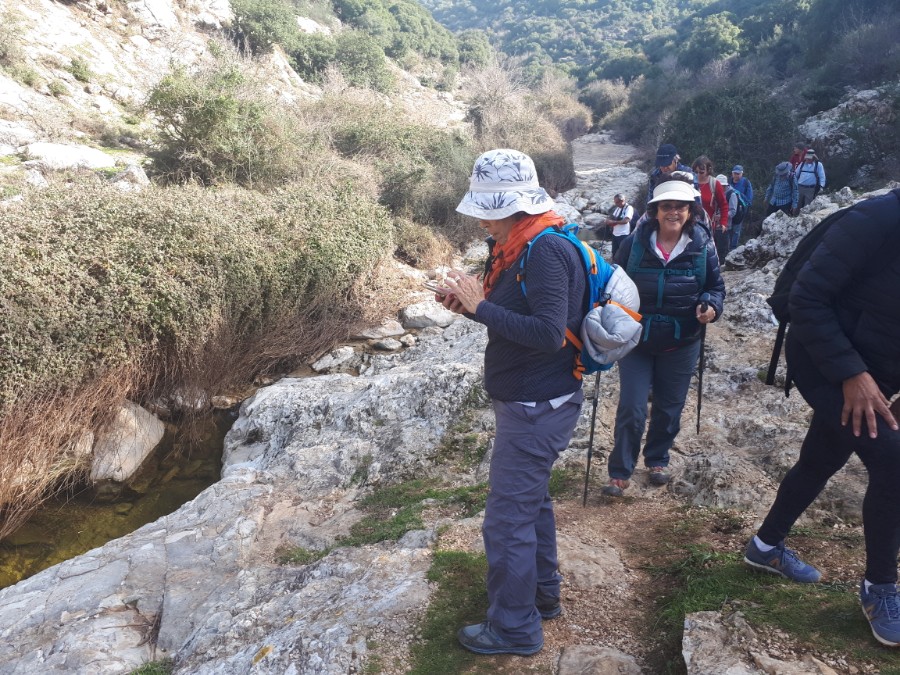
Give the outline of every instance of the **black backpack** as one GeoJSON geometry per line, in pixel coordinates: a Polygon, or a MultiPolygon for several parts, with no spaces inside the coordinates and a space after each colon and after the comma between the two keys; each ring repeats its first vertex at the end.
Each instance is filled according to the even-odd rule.
{"type": "MultiPolygon", "coordinates": [[[[777,278],[772,293],[766,300],[779,324],[775,342],[765,382],[768,385],[773,385],[776,371],[787,327],[790,320],[789,297],[793,284],[798,274],[810,257],[831,225],[851,207],[847,207],[829,215],[809,231],[798,243],[777,278]]],[[[792,382],[789,367],[785,382],[785,395],[788,396],[792,382]]]]}

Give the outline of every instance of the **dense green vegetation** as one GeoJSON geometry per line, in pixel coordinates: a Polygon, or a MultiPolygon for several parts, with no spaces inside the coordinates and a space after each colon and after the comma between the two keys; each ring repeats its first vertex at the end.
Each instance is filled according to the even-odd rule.
{"type": "Polygon", "coordinates": [[[335,66],[352,85],[370,87],[383,92],[389,91],[393,83],[384,62],[385,56],[397,60],[422,59],[444,65],[445,86],[452,80],[459,63],[483,60],[482,50],[487,46],[487,40],[469,37],[459,41],[414,0],[337,0],[300,4],[285,0],[232,0],[235,21],[230,29],[231,38],[239,47],[252,54],[266,53],[278,44],[288,55],[295,69],[302,77],[315,82],[320,81],[329,64],[335,66]],[[297,15],[314,17],[327,28],[342,23],[344,28],[333,33],[308,33],[301,30],[296,21],[297,15]]]}
{"type": "MultiPolygon", "coordinates": [[[[721,171],[740,162],[755,185],[768,183],[773,165],[786,158],[794,140],[802,140],[796,126],[809,116],[836,105],[849,88],[860,89],[898,81],[900,77],[900,46],[895,37],[900,27],[900,5],[890,0],[864,0],[850,4],[842,0],[746,0],[740,4],[723,0],[546,0],[525,4],[504,0],[422,0],[438,20],[455,31],[484,29],[495,47],[520,59],[533,84],[549,73],[567,73],[578,81],[582,102],[591,106],[596,121],[619,132],[623,139],[650,149],[664,140],[676,144],[687,163],[701,153],[711,156],[721,171]]],[[[894,129],[861,119],[857,123],[875,133],[862,134],[851,155],[829,165],[829,183],[839,186],[863,164],[874,166],[872,179],[894,178],[900,141],[894,129]],[[867,138],[877,139],[876,148],[867,138]]]]}

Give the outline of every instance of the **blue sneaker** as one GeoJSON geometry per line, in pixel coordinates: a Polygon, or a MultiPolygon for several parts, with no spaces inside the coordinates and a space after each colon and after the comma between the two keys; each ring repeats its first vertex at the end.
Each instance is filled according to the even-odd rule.
{"type": "Polygon", "coordinates": [[[757,547],[752,537],[745,550],[744,562],[750,566],[768,572],[777,574],[800,583],[816,583],[820,581],[822,575],[817,569],[799,559],[795,551],[786,548],[782,542],[768,552],[763,552],[757,547]]]}
{"type": "Polygon", "coordinates": [[[512,654],[526,656],[532,655],[540,651],[543,646],[543,640],[536,644],[530,644],[524,645],[511,643],[498,635],[491,627],[490,622],[486,621],[481,623],[467,626],[458,631],[457,636],[461,645],[470,651],[479,654],[491,655],[498,654],[512,654]]]}
{"type": "Polygon", "coordinates": [[[900,605],[896,584],[892,583],[870,585],[868,594],[865,590],[865,582],[862,581],[859,596],[863,611],[870,624],[873,635],[880,643],[891,647],[900,646],[900,605]]]}

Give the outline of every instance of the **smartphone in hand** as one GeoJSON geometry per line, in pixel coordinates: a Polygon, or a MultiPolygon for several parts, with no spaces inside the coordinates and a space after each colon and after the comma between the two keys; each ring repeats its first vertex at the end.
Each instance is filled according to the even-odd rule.
{"type": "Polygon", "coordinates": [[[450,289],[443,286],[434,281],[427,280],[422,282],[423,286],[436,294],[441,296],[445,296],[450,293],[450,289]]]}

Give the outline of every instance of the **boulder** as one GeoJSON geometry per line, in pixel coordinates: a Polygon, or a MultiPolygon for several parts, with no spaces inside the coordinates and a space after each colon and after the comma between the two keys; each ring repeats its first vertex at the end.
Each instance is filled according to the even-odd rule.
{"type": "Polygon", "coordinates": [[[459,315],[447,309],[433,300],[429,300],[411,305],[401,310],[399,319],[404,329],[418,329],[433,326],[445,327],[456,321],[459,315]]]}
{"type": "Polygon", "coordinates": [[[115,159],[97,149],[82,145],[71,145],[43,142],[38,142],[22,147],[19,151],[25,160],[25,165],[46,172],[86,168],[91,169],[111,168],[115,166],[115,159]]]}
{"type": "Polygon", "coordinates": [[[120,409],[115,418],[97,439],[94,447],[90,475],[91,481],[96,484],[105,481],[124,483],[135,473],[161,440],[164,434],[165,427],[158,418],[132,402],[126,402],[120,409]]]}
{"type": "Polygon", "coordinates": [[[642,671],[636,662],[634,658],[614,648],[588,645],[579,645],[562,648],[557,666],[557,675],[641,675],[642,671]]]}

